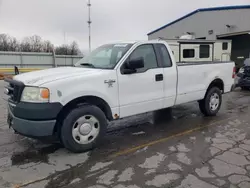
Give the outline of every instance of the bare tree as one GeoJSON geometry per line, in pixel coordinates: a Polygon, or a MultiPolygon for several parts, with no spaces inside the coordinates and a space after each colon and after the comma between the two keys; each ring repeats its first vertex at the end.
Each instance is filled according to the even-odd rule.
{"type": "Polygon", "coordinates": [[[20,45],[16,38],[12,37],[11,39],[10,37],[9,44],[9,50],[7,51],[11,51],[15,52],[20,50],[20,45]]]}
{"type": "Polygon", "coordinates": [[[41,37],[36,35],[33,36],[24,38],[20,46],[21,50],[21,51],[26,52],[43,52],[44,48],[44,44],[41,37]]]}
{"type": "Polygon", "coordinates": [[[9,49],[8,44],[8,40],[9,36],[5,34],[1,34],[0,37],[0,50],[3,51],[8,51],[8,47],[9,49]]]}
{"type": "Polygon", "coordinates": [[[30,52],[42,52],[43,46],[42,38],[40,36],[34,35],[35,36],[28,37],[27,36],[24,40],[26,44],[28,43],[30,48],[30,50],[29,48],[30,52]]]}
{"type": "Polygon", "coordinates": [[[42,51],[48,53],[52,53],[54,48],[54,46],[51,42],[47,40],[48,41],[44,41],[43,43],[43,47],[42,51]]]}
{"type": "MultiPolygon", "coordinates": [[[[24,38],[21,43],[14,37],[11,37],[6,34],[0,34],[0,51],[13,51],[32,52],[44,52],[49,53],[53,52],[54,48],[54,46],[50,41],[46,40],[44,42],[41,37],[36,35],[29,37],[24,38]]],[[[76,41],[73,41],[70,45],[66,45],[66,44],[56,47],[55,50],[56,54],[61,55],[78,55],[81,53],[79,49],[79,47],[76,41]]]]}
{"type": "Polygon", "coordinates": [[[19,44],[16,38],[8,36],[7,34],[0,34],[0,51],[18,51],[19,49],[19,44]]]}
{"type": "Polygon", "coordinates": [[[23,39],[20,45],[20,51],[25,52],[31,52],[32,50],[31,44],[30,43],[29,38],[24,38],[26,39],[23,39]]]}
{"type": "Polygon", "coordinates": [[[76,41],[73,41],[70,46],[70,52],[71,50],[70,55],[76,55],[80,54],[79,46],[78,45],[76,41]]]}
{"type": "Polygon", "coordinates": [[[68,45],[62,45],[57,47],[56,46],[55,53],[58,55],[70,55],[70,49],[68,45]]]}

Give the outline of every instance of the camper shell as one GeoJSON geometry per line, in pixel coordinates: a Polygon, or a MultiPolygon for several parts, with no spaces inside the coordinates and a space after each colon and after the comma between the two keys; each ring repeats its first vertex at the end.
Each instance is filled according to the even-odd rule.
{"type": "Polygon", "coordinates": [[[230,61],[231,57],[231,52],[232,44],[231,40],[215,40],[193,39],[168,39],[160,38],[158,39],[166,41],[169,45],[176,60],[176,62],[199,62],[210,61],[217,62],[230,61]]]}

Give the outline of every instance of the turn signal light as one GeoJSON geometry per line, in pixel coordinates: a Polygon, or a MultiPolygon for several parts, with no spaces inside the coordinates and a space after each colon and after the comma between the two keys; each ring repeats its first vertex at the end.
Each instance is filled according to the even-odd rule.
{"type": "Polygon", "coordinates": [[[48,89],[42,89],[40,94],[41,96],[41,98],[45,99],[49,99],[50,94],[48,89]]]}

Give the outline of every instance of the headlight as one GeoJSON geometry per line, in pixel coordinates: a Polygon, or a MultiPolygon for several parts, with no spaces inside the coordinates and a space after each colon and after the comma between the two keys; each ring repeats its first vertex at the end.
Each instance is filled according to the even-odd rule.
{"type": "Polygon", "coordinates": [[[240,67],[239,73],[244,73],[244,67],[242,67],[241,69],[240,67]]]}
{"type": "Polygon", "coordinates": [[[21,101],[24,102],[42,103],[50,102],[49,101],[50,94],[49,89],[45,88],[31,87],[25,87],[22,93],[21,101]]]}

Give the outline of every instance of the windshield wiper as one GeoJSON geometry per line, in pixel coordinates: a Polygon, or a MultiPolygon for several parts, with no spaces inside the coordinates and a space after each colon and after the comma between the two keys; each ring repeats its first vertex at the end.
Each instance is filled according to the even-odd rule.
{"type": "Polygon", "coordinates": [[[81,63],[80,65],[84,66],[88,66],[94,68],[96,67],[92,64],[88,63],[81,63]]]}

